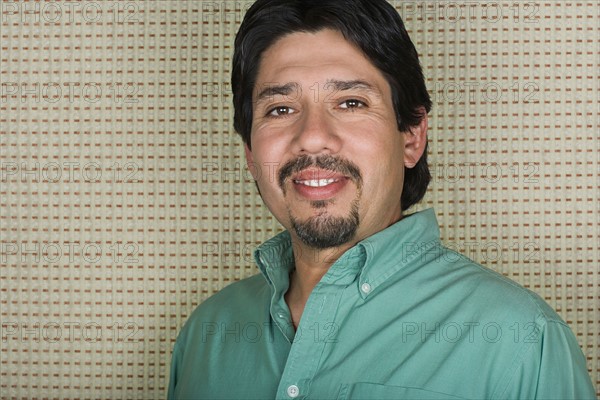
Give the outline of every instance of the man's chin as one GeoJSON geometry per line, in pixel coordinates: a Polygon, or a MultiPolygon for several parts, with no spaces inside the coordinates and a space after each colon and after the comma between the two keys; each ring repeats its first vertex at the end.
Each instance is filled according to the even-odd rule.
{"type": "Polygon", "coordinates": [[[306,245],[312,248],[318,249],[322,249],[338,247],[353,240],[359,225],[358,207],[353,206],[349,214],[345,217],[339,216],[332,216],[325,212],[301,221],[291,216],[290,217],[292,228],[298,238],[306,245]]]}

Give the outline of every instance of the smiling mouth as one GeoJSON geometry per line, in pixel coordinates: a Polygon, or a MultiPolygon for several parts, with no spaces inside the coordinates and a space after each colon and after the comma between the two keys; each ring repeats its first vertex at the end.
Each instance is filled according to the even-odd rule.
{"type": "Polygon", "coordinates": [[[344,188],[348,182],[349,178],[340,173],[328,170],[310,168],[297,173],[291,180],[296,193],[300,195],[303,199],[311,201],[319,201],[330,200],[337,196],[344,188]]]}
{"type": "Polygon", "coordinates": [[[297,158],[291,160],[285,163],[278,172],[278,184],[284,195],[286,195],[287,189],[291,189],[305,199],[318,200],[322,200],[334,197],[342,189],[350,182],[354,183],[359,191],[362,187],[362,177],[359,168],[355,164],[350,161],[337,156],[327,155],[321,155],[314,157],[306,155],[302,155],[297,158]]]}
{"type": "Polygon", "coordinates": [[[324,187],[329,185],[340,181],[340,179],[311,179],[309,180],[294,180],[292,181],[296,184],[303,185],[311,187],[324,187]]]}

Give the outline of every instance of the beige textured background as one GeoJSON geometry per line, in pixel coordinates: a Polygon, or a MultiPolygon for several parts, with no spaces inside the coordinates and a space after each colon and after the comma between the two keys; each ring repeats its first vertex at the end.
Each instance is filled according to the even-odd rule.
{"type": "MultiPolygon", "coordinates": [[[[232,111],[229,78],[233,37],[249,2],[231,1],[0,1],[0,308],[0,398],[164,398],[171,351],[177,333],[192,309],[226,284],[258,272],[250,259],[253,248],[280,229],[262,205],[243,163],[240,140],[232,131],[232,111]]],[[[597,0],[549,1],[416,1],[396,1],[420,53],[435,107],[430,116],[430,158],[435,178],[422,207],[435,206],[447,244],[530,288],[546,299],[572,327],[586,356],[593,382],[600,391],[600,208],[600,120],[598,87],[600,66],[600,7],[597,0]]]]}

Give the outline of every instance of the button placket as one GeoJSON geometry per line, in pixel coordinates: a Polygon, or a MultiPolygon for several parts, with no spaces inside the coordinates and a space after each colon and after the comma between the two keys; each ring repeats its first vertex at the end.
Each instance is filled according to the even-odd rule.
{"type": "Polygon", "coordinates": [[[300,324],[296,333],[280,383],[278,398],[291,398],[300,399],[306,397],[309,393],[312,380],[317,372],[321,354],[325,345],[324,336],[315,336],[314,328],[333,323],[338,305],[341,297],[341,293],[331,292],[336,288],[330,287],[317,287],[310,296],[305,307],[300,324]],[[315,337],[321,337],[321,340],[316,340],[315,337]]]}

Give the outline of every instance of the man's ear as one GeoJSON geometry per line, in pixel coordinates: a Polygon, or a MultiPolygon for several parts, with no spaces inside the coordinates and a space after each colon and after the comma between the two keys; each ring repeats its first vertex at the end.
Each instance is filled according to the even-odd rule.
{"type": "Polygon", "coordinates": [[[253,159],[253,155],[247,143],[244,144],[244,145],[246,160],[246,164],[248,169],[252,175],[255,181],[257,180],[257,169],[254,163],[253,159]]]}
{"type": "Polygon", "coordinates": [[[427,141],[428,118],[427,113],[424,107],[421,107],[419,111],[423,115],[420,122],[417,126],[412,126],[408,132],[404,133],[404,163],[406,168],[413,168],[422,156],[426,147],[427,141]]]}

